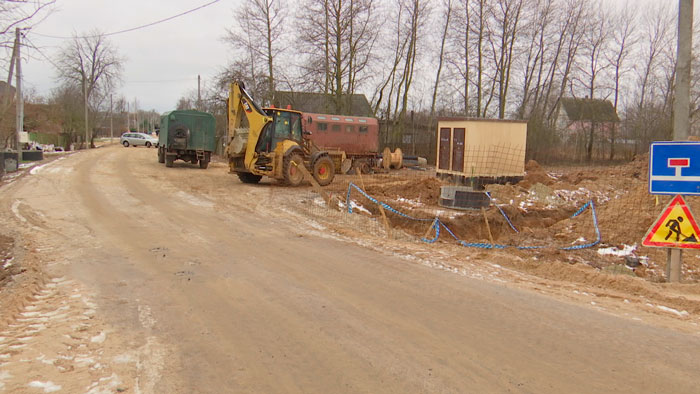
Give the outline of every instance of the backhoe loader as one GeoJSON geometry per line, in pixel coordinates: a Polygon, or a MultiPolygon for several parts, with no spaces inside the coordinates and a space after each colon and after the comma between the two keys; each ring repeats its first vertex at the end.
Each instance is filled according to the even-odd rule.
{"type": "Polygon", "coordinates": [[[303,173],[298,166],[304,166],[322,187],[331,183],[335,174],[335,164],[326,152],[318,149],[305,137],[309,134],[304,130],[301,112],[287,109],[271,108],[261,108],[246,91],[242,82],[233,82],[230,87],[228,107],[228,144],[226,148],[230,172],[235,173],[243,183],[257,183],[265,176],[282,181],[291,186],[298,186],[304,179],[303,173]]]}

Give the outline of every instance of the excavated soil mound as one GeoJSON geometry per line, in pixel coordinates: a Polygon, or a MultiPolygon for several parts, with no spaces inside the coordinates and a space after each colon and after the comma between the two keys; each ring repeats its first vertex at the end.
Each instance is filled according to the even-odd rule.
{"type": "Polygon", "coordinates": [[[526,173],[523,179],[518,185],[524,188],[528,188],[535,184],[540,183],[540,184],[549,185],[553,184],[555,180],[554,180],[540,164],[534,160],[531,160],[526,163],[525,168],[526,173]]]}
{"type": "Polygon", "coordinates": [[[419,201],[423,204],[428,205],[438,205],[439,198],[441,190],[442,182],[436,178],[427,177],[408,180],[404,182],[396,182],[384,184],[378,184],[368,185],[366,189],[367,193],[380,200],[387,199],[396,200],[400,198],[408,200],[414,200],[419,201]]]}

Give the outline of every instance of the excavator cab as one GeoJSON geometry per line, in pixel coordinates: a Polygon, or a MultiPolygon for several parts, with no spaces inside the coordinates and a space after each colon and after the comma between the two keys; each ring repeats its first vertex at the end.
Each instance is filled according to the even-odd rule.
{"type": "Polygon", "coordinates": [[[267,108],[263,110],[272,120],[266,126],[262,132],[260,139],[256,147],[256,152],[264,152],[268,153],[274,150],[278,143],[287,140],[293,141],[300,145],[304,145],[302,126],[302,115],[300,112],[271,108],[267,108]]]}

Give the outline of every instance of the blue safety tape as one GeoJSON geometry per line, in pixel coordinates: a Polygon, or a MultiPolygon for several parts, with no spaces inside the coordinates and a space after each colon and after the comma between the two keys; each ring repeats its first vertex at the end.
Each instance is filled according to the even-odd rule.
{"type": "MultiPolygon", "coordinates": [[[[520,250],[533,250],[546,248],[546,246],[520,246],[485,243],[469,243],[459,239],[438,217],[431,219],[414,218],[397,210],[385,203],[379,201],[369,195],[355,184],[350,183],[346,197],[346,203],[348,207],[348,212],[352,214],[352,207],[350,197],[353,188],[374,203],[380,205],[385,209],[391,212],[406,218],[417,221],[432,221],[430,230],[434,232],[434,237],[430,239],[422,237],[422,241],[431,244],[437,242],[440,236],[440,227],[444,228],[460,245],[467,247],[473,247],[485,249],[497,249],[516,248],[520,250]]],[[[570,218],[574,218],[582,214],[587,208],[591,209],[596,238],[595,242],[559,248],[566,251],[586,249],[594,246],[600,243],[602,239],[594,204],[591,200],[578,209],[570,218]]],[[[520,233],[513,225],[503,210],[494,203],[514,231],[520,233]]],[[[493,200],[489,193],[485,192],[492,202],[493,200]]]]}
{"type": "Polygon", "coordinates": [[[440,235],[440,224],[441,224],[438,218],[436,217],[431,225],[430,229],[435,231],[435,234],[434,238],[430,239],[425,238],[421,238],[422,241],[430,244],[435,243],[438,239],[440,235]]]}
{"type": "Polygon", "coordinates": [[[514,232],[519,233],[519,231],[512,223],[509,218],[503,210],[497,204],[493,199],[490,194],[489,192],[485,192],[486,196],[488,196],[493,205],[496,206],[510,227],[514,232]]]}
{"type": "Polygon", "coordinates": [[[381,206],[385,209],[393,213],[403,217],[409,219],[417,221],[422,221],[424,222],[433,221],[433,219],[428,219],[416,218],[409,215],[403,213],[397,210],[385,203],[381,202],[367,194],[367,193],[355,184],[351,182],[349,185],[346,199],[346,203],[348,207],[348,212],[352,214],[352,209],[350,197],[350,193],[352,188],[360,192],[361,194],[374,203],[381,206]]]}
{"type": "Polygon", "coordinates": [[[569,247],[561,248],[563,250],[578,250],[592,247],[600,243],[602,239],[598,224],[598,220],[593,201],[591,200],[576,212],[572,217],[573,218],[581,214],[585,208],[590,207],[591,209],[595,232],[596,234],[596,239],[594,242],[586,244],[570,246],[569,247]]]}

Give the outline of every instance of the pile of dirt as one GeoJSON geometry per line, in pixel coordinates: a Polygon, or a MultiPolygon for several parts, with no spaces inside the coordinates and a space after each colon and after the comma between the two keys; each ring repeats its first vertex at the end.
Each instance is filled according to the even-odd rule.
{"type": "Polygon", "coordinates": [[[367,185],[366,192],[379,200],[384,200],[388,199],[393,200],[402,199],[419,201],[423,204],[436,206],[438,205],[441,188],[444,184],[439,179],[431,177],[421,177],[399,182],[394,182],[382,184],[375,184],[367,185]]]}
{"type": "Polygon", "coordinates": [[[534,160],[529,160],[525,166],[525,175],[522,181],[520,181],[518,185],[523,188],[528,189],[532,186],[539,183],[545,185],[551,185],[554,183],[555,179],[548,174],[545,170],[539,163],[534,160]]]}

